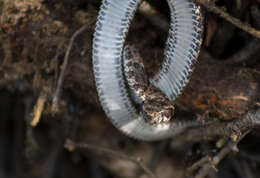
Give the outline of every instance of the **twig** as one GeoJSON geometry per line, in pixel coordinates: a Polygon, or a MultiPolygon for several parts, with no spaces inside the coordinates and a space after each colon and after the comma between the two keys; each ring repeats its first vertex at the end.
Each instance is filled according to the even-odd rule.
{"type": "Polygon", "coordinates": [[[218,15],[234,25],[239,28],[258,38],[260,38],[260,31],[250,26],[249,25],[242,22],[238,19],[230,15],[226,12],[220,8],[215,6],[215,4],[210,0],[190,0],[192,1],[199,4],[203,6],[208,10],[218,15]]]}
{"type": "MultiPolygon", "coordinates": [[[[260,40],[258,39],[253,39],[250,43],[243,48],[237,53],[230,57],[227,61],[228,64],[237,64],[243,62],[244,62],[249,59],[251,59],[250,57],[258,53],[260,49],[260,40]]],[[[254,21],[257,28],[259,29],[260,27],[260,13],[258,8],[256,5],[252,5],[250,9],[251,15],[254,21]]]]}
{"type": "Polygon", "coordinates": [[[88,25],[84,25],[74,33],[70,40],[70,42],[65,54],[64,61],[62,66],[63,66],[61,71],[60,78],[59,76],[57,87],[53,97],[52,105],[52,109],[53,111],[57,111],[58,110],[58,106],[59,98],[61,91],[64,80],[66,68],[67,68],[69,57],[72,47],[72,46],[74,42],[76,37],[81,33],[86,30],[87,26],[88,25]]]}
{"type": "Polygon", "coordinates": [[[156,178],[156,175],[143,163],[141,159],[136,157],[130,156],[127,155],[118,151],[115,151],[111,149],[106,148],[99,146],[94,145],[87,143],[75,143],[71,140],[67,140],[65,144],[65,147],[69,150],[71,151],[75,149],[76,148],[84,148],[89,149],[93,151],[98,152],[102,154],[105,154],[111,157],[117,157],[121,159],[125,159],[130,161],[134,163],[140,167],[148,176],[152,178],[156,178]]]}
{"type": "Polygon", "coordinates": [[[43,111],[45,103],[47,98],[47,94],[44,92],[42,92],[39,97],[34,108],[33,114],[33,118],[30,123],[30,126],[35,127],[38,123],[40,121],[41,115],[43,111]]]}
{"type": "Polygon", "coordinates": [[[195,171],[202,165],[211,161],[212,159],[212,157],[211,157],[207,155],[208,156],[206,156],[202,158],[198,161],[193,164],[193,165],[186,170],[188,171],[186,172],[191,173],[195,171]]]}
{"type": "MultiPolygon", "coordinates": [[[[222,160],[231,152],[233,151],[238,152],[237,144],[250,132],[250,129],[249,129],[242,134],[240,134],[234,135],[233,139],[229,141],[225,147],[215,156],[212,159],[212,160],[205,164],[204,164],[205,162],[198,161],[203,164],[199,166],[203,168],[201,168],[198,173],[195,177],[196,178],[203,178],[207,176],[211,170],[217,170],[216,167],[220,162],[222,160]]],[[[195,163],[197,168],[199,165],[199,163],[195,163]]],[[[193,170],[195,169],[190,169],[193,170]]],[[[192,167],[194,167],[193,165],[192,167]]]]}
{"type": "MultiPolygon", "coordinates": [[[[175,137],[174,142],[176,142],[181,145],[184,145],[188,143],[199,142],[203,140],[215,140],[216,138],[223,137],[229,137],[233,134],[235,133],[239,133],[249,129],[255,128],[260,126],[260,109],[253,113],[249,112],[244,116],[242,118],[238,118],[232,121],[228,122],[220,122],[212,124],[205,126],[194,128],[192,128],[181,134],[175,137]]],[[[209,118],[212,120],[215,118],[209,118]]]]}

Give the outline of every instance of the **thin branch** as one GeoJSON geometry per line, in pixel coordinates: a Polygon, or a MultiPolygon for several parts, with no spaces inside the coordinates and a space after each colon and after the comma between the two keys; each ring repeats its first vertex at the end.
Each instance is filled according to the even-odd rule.
{"type": "Polygon", "coordinates": [[[250,129],[249,129],[242,134],[240,133],[233,135],[233,136],[232,140],[229,140],[226,146],[216,155],[211,159],[207,159],[210,157],[208,155],[192,165],[189,169],[191,171],[195,171],[195,168],[201,167],[201,169],[200,169],[195,177],[196,178],[203,178],[205,177],[213,170],[217,171],[216,167],[229,153],[233,151],[238,152],[237,144],[252,130],[250,129]],[[210,160],[208,161],[205,160],[210,160]]]}
{"type": "Polygon", "coordinates": [[[212,157],[211,157],[207,155],[208,156],[206,156],[202,158],[198,161],[193,164],[193,165],[186,170],[188,171],[186,172],[191,173],[195,171],[199,168],[202,166],[200,165],[202,165],[211,161],[212,161],[212,157]]]}
{"type": "Polygon", "coordinates": [[[239,28],[258,38],[260,38],[260,31],[250,26],[249,25],[242,22],[238,19],[232,16],[220,8],[216,6],[215,5],[211,0],[190,0],[192,1],[199,4],[203,6],[208,10],[218,15],[234,25],[239,28]]]}
{"type": "Polygon", "coordinates": [[[35,106],[34,107],[33,114],[33,118],[30,123],[31,126],[34,127],[39,123],[44,107],[45,103],[47,99],[47,94],[43,91],[38,98],[35,106]]]}
{"type": "MultiPolygon", "coordinates": [[[[177,142],[179,146],[180,145],[184,145],[190,143],[199,142],[203,140],[215,140],[216,138],[223,137],[229,137],[233,134],[236,133],[240,133],[246,130],[255,128],[260,126],[260,109],[255,112],[249,112],[241,118],[234,119],[233,121],[227,122],[220,122],[212,124],[205,126],[194,128],[189,129],[185,132],[175,137],[174,142],[177,142]]],[[[209,118],[212,120],[215,118],[209,118]]]]}
{"type": "Polygon", "coordinates": [[[63,66],[61,71],[60,78],[59,76],[57,87],[53,97],[52,104],[52,109],[53,111],[57,111],[58,110],[58,106],[59,98],[63,84],[66,70],[68,63],[70,53],[74,42],[76,37],[80,34],[87,29],[87,25],[84,25],[74,33],[70,40],[70,42],[65,54],[64,61],[62,66],[63,66]]]}
{"type": "Polygon", "coordinates": [[[71,140],[67,140],[65,144],[65,146],[68,150],[72,151],[76,148],[82,148],[89,149],[93,151],[98,152],[102,154],[107,155],[111,157],[116,157],[122,159],[128,160],[134,163],[140,167],[148,176],[152,178],[156,178],[156,175],[142,162],[141,158],[133,157],[134,156],[129,156],[125,154],[118,151],[117,151],[99,146],[90,144],[88,143],[76,143],[71,140]]]}
{"type": "MultiPolygon", "coordinates": [[[[236,64],[244,62],[247,60],[251,59],[252,56],[257,54],[259,52],[260,48],[260,40],[258,39],[253,39],[249,44],[244,47],[238,52],[236,53],[227,60],[227,63],[230,64],[236,64]]],[[[252,5],[250,9],[251,15],[255,23],[255,25],[259,30],[260,28],[260,13],[258,8],[257,5],[252,5]]]]}

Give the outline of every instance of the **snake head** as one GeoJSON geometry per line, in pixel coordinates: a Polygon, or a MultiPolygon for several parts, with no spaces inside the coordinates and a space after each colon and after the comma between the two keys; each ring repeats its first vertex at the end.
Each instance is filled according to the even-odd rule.
{"type": "Polygon", "coordinates": [[[169,122],[172,117],[173,117],[174,113],[174,106],[169,104],[164,104],[153,102],[154,101],[148,102],[150,101],[145,101],[142,106],[141,113],[146,121],[151,124],[157,124],[167,122],[169,122]]]}

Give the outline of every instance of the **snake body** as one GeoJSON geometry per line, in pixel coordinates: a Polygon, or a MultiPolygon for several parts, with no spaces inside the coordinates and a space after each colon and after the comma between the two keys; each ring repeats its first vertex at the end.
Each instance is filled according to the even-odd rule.
{"type": "Polygon", "coordinates": [[[137,108],[144,119],[148,122],[152,124],[157,124],[170,121],[174,113],[174,106],[164,94],[158,89],[152,85],[151,85],[145,72],[144,65],[142,59],[137,50],[134,46],[127,45],[124,49],[123,53],[123,57],[124,75],[126,82],[126,84],[130,91],[129,92],[136,105],[137,103],[137,108]]]}
{"type": "MultiPolygon", "coordinates": [[[[140,140],[157,140],[170,137],[175,135],[187,128],[203,124],[199,121],[181,122],[164,122],[154,125],[147,122],[134,106],[133,101],[138,102],[147,102],[147,100],[139,96],[130,96],[126,86],[127,82],[127,77],[123,73],[122,57],[126,35],[131,21],[138,6],[142,0],[103,0],[100,9],[93,42],[93,67],[97,90],[101,104],[107,116],[118,129],[127,135],[140,140]]],[[[199,6],[186,0],[167,0],[171,13],[171,22],[168,37],[165,48],[165,57],[161,68],[159,72],[150,82],[165,95],[168,100],[176,99],[186,85],[194,63],[197,59],[202,39],[202,30],[203,32],[202,18],[199,6]]],[[[134,93],[135,88],[129,89],[134,93]]]]}

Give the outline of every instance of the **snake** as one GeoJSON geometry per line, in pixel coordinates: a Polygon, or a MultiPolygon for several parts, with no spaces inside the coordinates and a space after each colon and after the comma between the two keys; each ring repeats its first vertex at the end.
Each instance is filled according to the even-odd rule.
{"type": "Polygon", "coordinates": [[[164,50],[164,58],[159,71],[154,77],[149,79],[144,73],[144,69],[143,65],[138,58],[140,58],[132,47],[125,45],[125,41],[131,22],[138,7],[142,0],[103,0],[98,14],[93,41],[93,49],[92,53],[93,59],[93,69],[97,92],[100,102],[105,113],[115,127],[125,134],[135,139],[147,141],[154,141],[173,137],[188,128],[199,126],[206,124],[205,122],[196,120],[188,121],[170,121],[175,109],[169,102],[175,100],[181,93],[188,82],[193,69],[194,64],[197,60],[202,42],[203,30],[203,18],[200,6],[188,0],[166,0],[170,9],[170,26],[164,50]]]}
{"type": "Polygon", "coordinates": [[[173,105],[165,95],[165,94],[158,89],[154,86],[150,84],[147,74],[146,75],[144,64],[139,52],[134,46],[126,45],[124,49],[122,58],[123,62],[124,75],[126,82],[126,84],[132,99],[137,108],[144,119],[151,124],[159,124],[163,122],[167,122],[170,121],[174,113],[174,109],[175,109],[173,105]]]}

